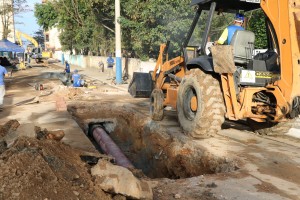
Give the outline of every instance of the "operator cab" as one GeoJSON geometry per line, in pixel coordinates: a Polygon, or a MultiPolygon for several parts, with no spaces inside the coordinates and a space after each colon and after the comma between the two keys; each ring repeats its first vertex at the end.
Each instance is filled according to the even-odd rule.
{"type": "MultiPolygon", "coordinates": [[[[241,12],[246,13],[248,11],[255,10],[260,8],[260,0],[225,0],[193,0],[191,4],[198,6],[196,14],[191,28],[187,37],[186,46],[198,46],[194,57],[185,55],[187,59],[186,65],[187,69],[198,68],[210,73],[215,73],[214,68],[213,57],[209,51],[212,41],[216,41],[224,29],[232,23],[234,14],[241,12]],[[221,23],[223,25],[225,20],[225,26],[220,27],[221,23]]],[[[234,61],[236,68],[235,76],[237,85],[264,86],[279,79],[280,75],[279,50],[276,35],[274,29],[267,16],[265,16],[266,26],[266,31],[265,38],[267,42],[262,53],[254,54],[256,48],[255,43],[255,35],[252,31],[246,30],[242,30],[236,31],[229,45],[233,46],[234,61]],[[242,73],[247,71],[251,73],[255,78],[250,81],[241,77],[242,73]]]]}

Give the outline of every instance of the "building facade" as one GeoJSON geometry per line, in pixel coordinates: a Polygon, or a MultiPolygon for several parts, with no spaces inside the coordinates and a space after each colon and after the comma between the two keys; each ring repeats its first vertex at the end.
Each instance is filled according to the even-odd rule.
{"type": "MultiPolygon", "coordinates": [[[[61,51],[61,44],[59,39],[60,31],[55,27],[45,31],[44,30],[45,42],[45,46],[46,50],[51,50],[52,52],[61,51]]],[[[46,3],[52,0],[42,0],[42,3],[46,3]]]]}

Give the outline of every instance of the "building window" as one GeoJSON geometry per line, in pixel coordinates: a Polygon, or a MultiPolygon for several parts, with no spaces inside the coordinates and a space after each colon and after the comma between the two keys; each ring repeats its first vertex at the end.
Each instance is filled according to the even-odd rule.
{"type": "Polygon", "coordinates": [[[49,35],[47,33],[45,36],[45,41],[48,42],[49,42],[49,35]]]}

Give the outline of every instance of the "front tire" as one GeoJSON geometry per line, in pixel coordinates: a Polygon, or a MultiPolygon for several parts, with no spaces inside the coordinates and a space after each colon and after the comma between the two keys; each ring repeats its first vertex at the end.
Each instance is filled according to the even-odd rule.
{"type": "Polygon", "coordinates": [[[223,123],[225,119],[225,107],[223,97],[221,90],[219,81],[209,74],[205,74],[204,72],[199,69],[191,69],[187,74],[182,81],[178,89],[177,106],[178,121],[186,134],[194,138],[204,138],[208,136],[212,136],[220,130],[223,123]]]}

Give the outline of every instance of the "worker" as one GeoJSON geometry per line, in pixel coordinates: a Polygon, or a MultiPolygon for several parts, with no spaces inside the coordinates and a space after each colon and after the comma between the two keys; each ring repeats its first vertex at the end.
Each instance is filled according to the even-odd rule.
{"type": "Polygon", "coordinates": [[[244,22],[244,15],[239,13],[237,13],[234,20],[233,25],[228,26],[223,32],[221,36],[215,43],[216,45],[221,44],[221,45],[225,44],[229,45],[233,36],[235,32],[235,31],[240,30],[244,30],[244,28],[242,26],[244,22]]]}
{"type": "Polygon", "coordinates": [[[108,59],[107,57],[107,62],[108,76],[109,76],[108,79],[111,79],[113,76],[113,71],[114,59],[113,59],[111,54],[110,53],[108,59]]]}
{"type": "Polygon", "coordinates": [[[3,109],[3,103],[5,92],[5,90],[4,77],[8,77],[8,73],[6,69],[7,68],[4,68],[1,64],[1,59],[0,62],[0,111],[4,110],[3,109]]]}
{"type": "Polygon", "coordinates": [[[98,66],[100,70],[100,72],[104,72],[104,63],[100,60],[98,64],[98,66]]]}
{"type": "Polygon", "coordinates": [[[69,61],[65,61],[65,75],[67,79],[66,83],[67,82],[70,80],[70,66],[68,62],[69,61]]]}
{"type": "Polygon", "coordinates": [[[81,77],[78,73],[78,71],[79,70],[75,69],[71,79],[73,84],[73,87],[81,87],[81,77]]]}
{"type": "Polygon", "coordinates": [[[73,87],[81,87],[81,79],[79,78],[81,78],[79,74],[78,75],[78,71],[79,70],[75,69],[73,75],[72,74],[73,87]]]}
{"type": "Polygon", "coordinates": [[[28,56],[28,61],[27,59],[28,63],[29,65],[31,61],[30,57],[30,53],[28,56]]]}

